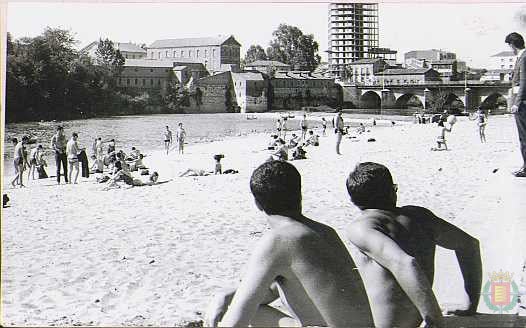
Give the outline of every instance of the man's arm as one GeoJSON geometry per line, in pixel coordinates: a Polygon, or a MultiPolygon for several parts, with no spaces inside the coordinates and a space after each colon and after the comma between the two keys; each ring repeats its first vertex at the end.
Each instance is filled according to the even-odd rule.
{"type": "Polygon", "coordinates": [[[520,59],[520,62],[518,63],[520,72],[519,77],[519,90],[514,100],[514,106],[515,106],[519,107],[522,102],[522,101],[526,100],[526,56],[523,52],[523,54],[520,59]]]}
{"type": "Polygon", "coordinates": [[[455,311],[455,314],[464,315],[468,315],[476,313],[479,300],[482,281],[482,268],[479,241],[462,230],[457,227],[434,215],[431,211],[422,208],[426,213],[425,221],[432,233],[436,243],[440,246],[455,251],[457,258],[463,277],[465,290],[470,300],[470,304],[466,310],[455,311]]]}
{"type": "Polygon", "coordinates": [[[273,235],[266,235],[258,244],[247,265],[247,270],[225,314],[220,323],[220,326],[228,327],[239,326],[248,326],[255,315],[260,305],[269,303],[269,291],[273,282],[282,271],[285,265],[283,250],[279,248],[278,242],[273,235]]]}
{"type": "Polygon", "coordinates": [[[51,140],[51,145],[50,145],[52,150],[55,151],[57,151],[56,144],[56,138],[54,135],[51,140]]]}
{"type": "Polygon", "coordinates": [[[348,230],[348,236],[351,242],[363,252],[382,266],[390,271],[402,289],[407,295],[418,310],[423,319],[428,323],[433,323],[440,326],[442,321],[442,316],[440,308],[433,292],[431,284],[415,258],[403,251],[397,243],[381,231],[381,227],[366,226],[356,226],[348,230]]]}

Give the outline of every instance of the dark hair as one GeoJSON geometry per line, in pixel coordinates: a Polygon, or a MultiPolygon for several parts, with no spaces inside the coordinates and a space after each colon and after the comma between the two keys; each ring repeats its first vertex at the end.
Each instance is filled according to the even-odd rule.
{"type": "Polygon", "coordinates": [[[309,134],[313,134],[315,133],[311,130],[310,129],[309,134]]]}
{"type": "Polygon", "coordinates": [[[59,126],[57,126],[56,130],[58,131],[59,130],[63,130],[63,128],[60,124],[59,126]]]}
{"type": "Polygon", "coordinates": [[[78,137],[78,134],[75,132],[73,132],[72,135],[74,137],[78,137]]]}
{"type": "Polygon", "coordinates": [[[38,148],[42,148],[44,147],[40,144],[36,147],[38,148]]]}
{"type": "Polygon", "coordinates": [[[255,199],[265,213],[270,215],[279,214],[291,210],[301,210],[301,176],[295,167],[290,163],[283,161],[268,161],[256,168],[252,174],[250,182],[250,189],[255,199]]]}
{"type": "Polygon", "coordinates": [[[393,180],[388,168],[380,164],[372,162],[365,162],[357,164],[353,171],[351,171],[346,181],[346,186],[352,202],[361,209],[374,208],[390,208],[397,199],[393,199],[393,180]]]}
{"type": "Polygon", "coordinates": [[[136,148],[135,147],[131,147],[131,150],[136,150],[136,148]]]}
{"type": "Polygon", "coordinates": [[[444,127],[444,120],[440,119],[437,123],[438,126],[440,127],[444,127]]]}
{"type": "Polygon", "coordinates": [[[505,43],[512,45],[517,48],[519,49],[523,49],[525,45],[525,43],[523,37],[519,34],[515,32],[511,32],[513,33],[508,34],[505,39],[505,43]]]}
{"type": "Polygon", "coordinates": [[[25,135],[22,137],[22,141],[28,141],[30,139],[29,136],[25,135]]]}
{"type": "Polygon", "coordinates": [[[122,170],[122,163],[120,161],[116,161],[115,164],[114,164],[117,169],[118,170],[122,170]]]}
{"type": "Polygon", "coordinates": [[[18,138],[14,137],[13,139],[12,137],[12,142],[14,143],[18,143],[18,138]]]}

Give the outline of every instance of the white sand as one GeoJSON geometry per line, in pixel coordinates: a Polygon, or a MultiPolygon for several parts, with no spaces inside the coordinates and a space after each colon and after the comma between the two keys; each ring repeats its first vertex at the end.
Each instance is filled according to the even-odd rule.
{"type": "MultiPolygon", "coordinates": [[[[31,181],[26,189],[7,189],[12,205],[3,211],[2,230],[2,325],[180,325],[202,319],[208,301],[221,287],[236,284],[253,245],[268,228],[263,214],[256,209],[248,187],[250,174],[269,155],[264,149],[268,140],[267,135],[250,135],[187,147],[184,156],[157,153],[146,158],[145,164],[160,172],[160,180],[174,179],[168,183],[157,186],[105,191],[91,179],[82,179],[79,185],[56,185],[54,179],[31,181]],[[224,153],[223,169],[234,168],[241,172],[235,175],[178,178],[177,174],[190,167],[213,170],[212,155],[224,153]]],[[[526,219],[519,217],[525,212],[512,201],[515,194],[525,194],[526,180],[515,180],[509,173],[519,161],[518,142],[513,119],[509,117],[491,117],[487,132],[488,144],[480,144],[474,123],[461,118],[448,138],[449,151],[431,152],[436,136],[435,126],[402,124],[391,128],[375,129],[355,142],[345,138],[341,148],[344,156],[336,156],[334,148],[334,133],[321,138],[321,147],[308,147],[308,160],[292,162],[303,176],[303,207],[306,215],[334,227],[341,233],[348,222],[357,216],[358,210],[350,203],[345,187],[346,176],[355,163],[361,161],[375,161],[388,165],[399,187],[399,205],[422,205],[481,239],[484,255],[484,283],[489,271],[500,269],[517,271],[525,258],[520,241],[526,234],[526,219]],[[504,207],[512,215],[502,216],[499,211],[504,207]],[[365,141],[372,136],[378,141],[371,143],[365,141]],[[506,194],[511,187],[515,192],[506,194]]],[[[441,250],[437,256],[437,274],[435,288],[440,304],[448,306],[462,302],[462,286],[454,255],[441,250]]]]}

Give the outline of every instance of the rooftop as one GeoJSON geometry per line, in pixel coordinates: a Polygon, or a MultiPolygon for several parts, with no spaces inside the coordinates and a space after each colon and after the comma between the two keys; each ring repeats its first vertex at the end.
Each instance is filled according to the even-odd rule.
{"type": "Polygon", "coordinates": [[[146,53],[146,50],[133,43],[121,43],[118,42],[114,43],[115,48],[121,51],[121,52],[125,51],[126,52],[135,52],[146,53]]]}
{"type": "Polygon", "coordinates": [[[282,62],[270,60],[256,60],[256,61],[249,63],[248,63],[244,66],[265,66],[284,67],[290,67],[290,65],[282,63],[282,62]]]}
{"type": "Polygon", "coordinates": [[[494,55],[491,56],[493,57],[513,57],[516,55],[511,51],[504,51],[500,52],[494,55]]]}
{"type": "Polygon", "coordinates": [[[380,61],[384,61],[385,63],[385,60],[381,58],[364,58],[366,59],[361,59],[351,62],[350,65],[359,64],[372,64],[376,63],[380,61]]]}
{"type": "Polygon", "coordinates": [[[169,39],[156,40],[147,48],[172,48],[187,47],[210,46],[218,46],[224,44],[227,40],[232,39],[236,43],[240,45],[234,38],[232,35],[227,36],[221,36],[212,37],[189,38],[169,39]]]}
{"type": "Polygon", "coordinates": [[[232,72],[232,77],[237,80],[264,80],[263,75],[260,73],[250,72],[246,72],[236,73],[232,72]]]}
{"type": "Polygon", "coordinates": [[[415,69],[387,69],[382,72],[381,75],[419,75],[424,74],[431,70],[435,71],[434,70],[430,68],[419,68],[415,69]]]}

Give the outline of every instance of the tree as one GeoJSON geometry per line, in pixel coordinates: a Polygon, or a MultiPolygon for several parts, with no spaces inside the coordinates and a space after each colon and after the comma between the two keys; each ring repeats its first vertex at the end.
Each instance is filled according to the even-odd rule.
{"type": "Polygon", "coordinates": [[[111,88],[115,88],[117,79],[123,70],[125,61],[124,57],[122,55],[118,49],[115,49],[113,42],[108,39],[103,40],[100,38],[96,52],[96,64],[101,68],[105,78],[104,81],[111,88]]]}
{"type": "Polygon", "coordinates": [[[270,42],[270,46],[267,50],[268,59],[279,61],[301,70],[307,70],[312,71],[319,65],[321,58],[317,53],[319,47],[312,34],[306,35],[297,27],[284,24],[280,24],[277,30],[273,32],[274,39],[270,42]]]}
{"type": "Polygon", "coordinates": [[[251,63],[258,60],[266,60],[268,59],[267,54],[266,54],[264,49],[259,45],[251,45],[247,51],[244,61],[245,61],[245,64],[251,63]]]}

